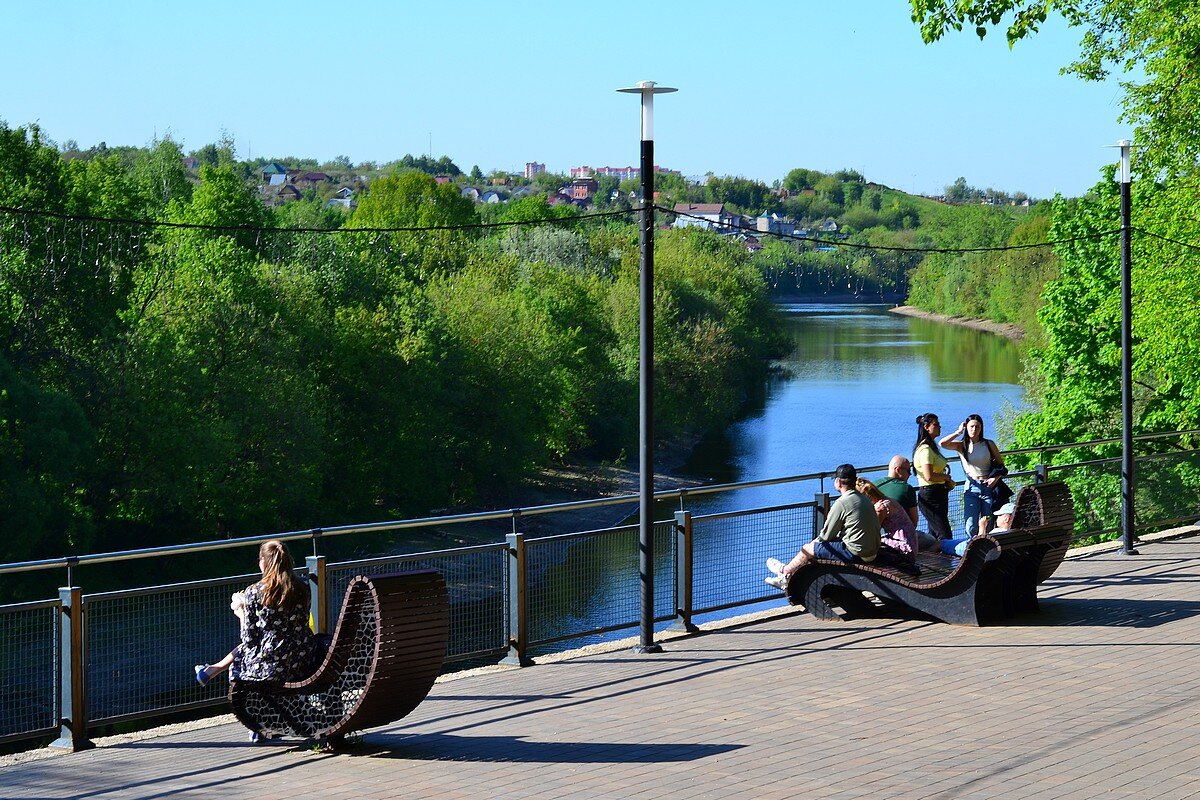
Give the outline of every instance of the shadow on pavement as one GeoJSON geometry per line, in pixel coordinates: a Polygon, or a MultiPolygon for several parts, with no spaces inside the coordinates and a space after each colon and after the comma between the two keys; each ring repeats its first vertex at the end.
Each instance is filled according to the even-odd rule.
{"type": "Polygon", "coordinates": [[[441,734],[368,734],[361,743],[344,750],[347,755],[413,760],[536,763],[659,763],[694,761],[740,749],[745,745],[731,744],[578,742],[560,741],[549,742],[529,741],[514,736],[464,736],[441,734]]]}

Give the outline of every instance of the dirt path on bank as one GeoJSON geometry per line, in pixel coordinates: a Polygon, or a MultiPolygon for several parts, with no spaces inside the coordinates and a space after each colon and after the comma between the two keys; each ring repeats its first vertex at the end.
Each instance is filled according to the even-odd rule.
{"type": "Polygon", "coordinates": [[[988,332],[1008,338],[1015,341],[1021,341],[1025,336],[1024,331],[1016,325],[958,316],[951,316],[927,311],[913,306],[901,305],[888,310],[893,313],[932,320],[988,332]]]}

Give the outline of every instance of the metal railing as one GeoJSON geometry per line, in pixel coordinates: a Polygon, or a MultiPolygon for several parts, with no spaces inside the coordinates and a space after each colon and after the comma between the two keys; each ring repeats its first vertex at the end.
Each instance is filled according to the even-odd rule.
{"type": "MultiPolygon", "coordinates": [[[[0,565],[0,575],[65,568],[67,581],[58,598],[0,606],[0,738],[0,742],[58,736],[55,745],[75,749],[88,746],[88,728],[223,704],[224,680],[201,687],[192,680],[191,665],[225,654],[238,638],[228,607],[230,593],[258,577],[244,575],[88,594],[75,584],[80,565],[121,562],[251,546],[272,538],[311,543],[313,553],[300,570],[311,586],[313,629],[330,633],[347,582],[354,575],[433,567],[445,576],[450,592],[451,634],[446,663],[505,662],[522,665],[566,642],[586,642],[639,625],[638,527],[631,525],[534,538],[520,530],[529,517],[603,507],[630,506],[636,495],[571,503],[342,527],[0,565]],[[411,529],[425,530],[495,520],[506,520],[512,529],[503,542],[335,562],[320,554],[322,540],[330,537],[411,529]]],[[[778,599],[761,581],[765,555],[789,556],[821,529],[831,471],[754,481],[677,489],[656,493],[656,499],[678,505],[673,517],[655,523],[655,620],[691,631],[694,617],[778,599]],[[790,494],[811,500],[704,511],[704,503],[720,495],[737,504],[737,493],[788,485],[790,494]]],[[[1118,521],[1120,456],[1053,464],[1045,456],[1072,448],[1094,449],[1118,443],[1108,439],[1005,453],[1037,457],[1038,463],[1007,478],[1014,491],[1031,482],[1062,478],[1071,484],[1077,512],[1076,540],[1111,535],[1118,521]]],[[[1200,449],[1184,448],[1139,456],[1138,510],[1141,531],[1200,517],[1200,449]]],[[[950,504],[953,528],[963,526],[960,492],[950,504]]],[[[1200,434],[1190,431],[1136,437],[1143,442],[1200,434]]],[[[883,464],[860,468],[864,476],[887,472],[883,464]]]]}

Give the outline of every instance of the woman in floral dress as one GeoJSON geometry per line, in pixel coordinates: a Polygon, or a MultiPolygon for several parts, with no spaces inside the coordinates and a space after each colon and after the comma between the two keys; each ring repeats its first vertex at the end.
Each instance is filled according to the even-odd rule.
{"type": "Polygon", "coordinates": [[[234,594],[231,606],[241,621],[241,643],[216,664],[195,666],[196,680],[203,685],[228,668],[231,681],[252,681],[283,682],[303,679],[311,673],[319,652],[318,640],[309,626],[309,594],[306,585],[296,577],[292,559],[284,545],[279,540],[269,540],[260,545],[259,565],[263,578],[243,591],[234,594]]]}

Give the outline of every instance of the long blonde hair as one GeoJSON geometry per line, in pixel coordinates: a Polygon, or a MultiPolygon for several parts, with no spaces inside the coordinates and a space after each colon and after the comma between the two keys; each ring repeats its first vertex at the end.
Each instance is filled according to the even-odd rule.
{"type": "Polygon", "coordinates": [[[858,491],[864,494],[873,502],[877,502],[886,498],[872,481],[861,478],[856,481],[856,487],[858,491]]]}
{"type": "Polygon", "coordinates": [[[308,603],[308,588],[296,577],[294,563],[284,544],[277,540],[267,540],[260,545],[259,555],[263,570],[261,598],[265,606],[278,609],[287,609],[308,603]]]}

